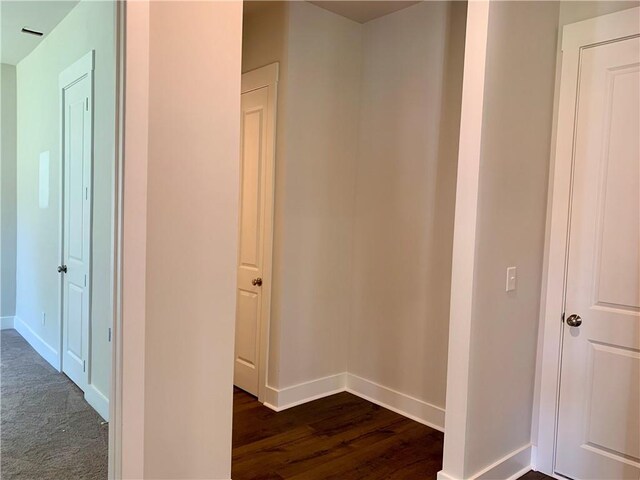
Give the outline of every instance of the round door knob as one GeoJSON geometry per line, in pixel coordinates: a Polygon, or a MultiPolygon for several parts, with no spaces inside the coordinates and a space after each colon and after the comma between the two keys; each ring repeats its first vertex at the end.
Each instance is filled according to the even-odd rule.
{"type": "Polygon", "coordinates": [[[257,286],[261,286],[262,284],[262,278],[259,277],[252,280],[252,285],[257,286]]]}
{"type": "Polygon", "coordinates": [[[571,314],[566,320],[567,325],[571,326],[572,327],[578,327],[582,324],[582,320],[581,317],[576,314],[571,314]]]}
{"type": "Polygon", "coordinates": [[[65,265],[61,265],[57,267],[58,274],[59,273],[67,273],[67,266],[65,265]]]}

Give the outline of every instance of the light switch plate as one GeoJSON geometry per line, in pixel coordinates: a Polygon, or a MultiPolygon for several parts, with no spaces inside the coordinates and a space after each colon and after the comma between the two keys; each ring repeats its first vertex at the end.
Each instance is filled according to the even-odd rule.
{"type": "Polygon", "coordinates": [[[516,289],[517,270],[515,266],[511,267],[507,267],[506,281],[506,292],[515,291],[516,289]]]}

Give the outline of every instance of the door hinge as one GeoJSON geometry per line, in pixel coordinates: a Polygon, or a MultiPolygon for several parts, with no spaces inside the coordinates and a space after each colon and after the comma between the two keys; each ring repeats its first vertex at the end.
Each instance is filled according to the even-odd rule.
{"type": "Polygon", "coordinates": [[[85,200],[88,200],[88,187],[85,187],[85,200]]]}
{"type": "Polygon", "coordinates": [[[85,98],[86,111],[88,111],[89,110],[88,97],[85,98]]]}
{"type": "Polygon", "coordinates": [[[561,322],[564,323],[565,321],[565,312],[562,312],[561,317],[561,322]]]}
{"type": "Polygon", "coordinates": [[[87,276],[85,273],[84,278],[84,285],[86,288],[87,284],[87,276]]]}
{"type": "Polygon", "coordinates": [[[112,329],[110,328],[108,328],[108,341],[111,342],[112,336],[112,329]]]}
{"type": "Polygon", "coordinates": [[[86,360],[83,360],[83,372],[86,372],[86,360]]]}

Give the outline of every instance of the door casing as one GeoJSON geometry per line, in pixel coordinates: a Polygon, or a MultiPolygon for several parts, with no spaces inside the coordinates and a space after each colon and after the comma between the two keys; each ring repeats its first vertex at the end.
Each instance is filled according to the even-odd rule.
{"type": "MultiPolygon", "coordinates": [[[[60,265],[64,265],[64,232],[65,228],[64,205],[65,190],[64,179],[64,173],[64,90],[86,76],[90,86],[90,95],[89,102],[91,115],[93,115],[95,50],[91,50],[63,71],[59,76],[60,118],[60,146],[59,187],[60,191],[59,202],[59,239],[60,265]]],[[[91,361],[91,313],[92,297],[91,293],[92,281],[92,221],[93,183],[89,189],[89,201],[88,250],[89,265],[87,277],[88,277],[86,290],[88,298],[88,337],[86,348],[86,368],[83,389],[90,383],[91,361]]],[[[59,284],[59,371],[63,371],[64,327],[64,275],[60,275],[59,284]]],[[[91,153],[89,161],[90,170],[89,177],[93,176],[93,132],[91,132],[91,153]]],[[[92,130],[94,123],[93,118],[91,122],[92,130]]]]}
{"type": "Polygon", "coordinates": [[[573,151],[575,115],[575,106],[577,98],[577,83],[581,48],[639,35],[638,19],[640,15],[640,6],[618,12],[567,25],[563,29],[561,78],[556,136],[555,157],[549,181],[548,232],[545,249],[544,281],[542,290],[540,316],[540,336],[538,360],[539,397],[533,408],[538,411],[537,423],[534,415],[533,432],[537,426],[538,437],[532,464],[539,471],[556,478],[562,478],[554,474],[555,461],[562,338],[562,318],[565,294],[569,217],[572,193],[573,151]]]}

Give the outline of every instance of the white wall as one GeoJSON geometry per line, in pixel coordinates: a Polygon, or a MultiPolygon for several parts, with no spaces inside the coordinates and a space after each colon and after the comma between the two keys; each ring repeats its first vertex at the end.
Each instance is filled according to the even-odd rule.
{"type": "Polygon", "coordinates": [[[455,406],[448,403],[443,471],[452,478],[469,478],[522,448],[523,454],[514,456],[505,477],[529,466],[537,331],[545,223],[546,198],[553,106],[557,22],[559,4],[551,2],[491,2],[488,7],[488,20],[481,12],[487,6],[480,4],[473,7],[478,14],[468,17],[468,31],[472,32],[483,23],[488,32],[486,51],[473,54],[486,57],[486,71],[469,72],[469,78],[480,86],[484,83],[484,100],[475,133],[480,135],[475,161],[465,163],[464,168],[479,168],[479,176],[473,188],[458,188],[457,201],[474,209],[475,216],[457,218],[454,245],[454,280],[452,284],[452,302],[460,302],[461,289],[466,289],[465,275],[471,274],[469,310],[452,313],[451,327],[456,333],[450,340],[448,395],[455,396],[455,406]],[[517,291],[505,293],[506,269],[509,265],[518,267],[517,291]],[[461,249],[471,231],[472,252],[461,249]],[[467,201],[477,188],[477,202],[467,201]],[[465,337],[468,345],[457,348],[465,337]],[[458,401],[464,395],[466,404],[458,401]]]}
{"type": "Polygon", "coordinates": [[[15,66],[1,63],[0,98],[1,119],[0,158],[0,236],[0,317],[13,317],[15,313],[16,287],[16,139],[16,71],[15,66]]]}
{"type": "MultiPolygon", "coordinates": [[[[134,169],[146,163],[146,200],[137,195],[128,206],[135,216],[136,206],[146,209],[146,274],[142,283],[129,282],[123,319],[125,336],[129,325],[140,320],[130,310],[132,294],[145,295],[144,316],[144,478],[174,478],[230,479],[232,398],[237,240],[242,4],[238,2],[151,2],[149,13],[148,158],[126,157],[134,169]]],[[[144,91],[134,91],[135,98],[126,98],[138,108],[145,108],[144,91]]],[[[144,38],[136,38],[132,48],[144,47],[144,38]]],[[[145,80],[138,78],[135,87],[144,86],[145,80]]],[[[124,256],[126,263],[128,252],[126,242],[124,256]]],[[[145,115],[140,110],[129,113],[145,115]]],[[[145,75],[143,67],[136,73],[145,75]]]]}
{"type": "Polygon", "coordinates": [[[274,262],[274,286],[272,303],[273,349],[279,353],[279,370],[269,372],[276,387],[284,387],[346,371],[347,354],[347,325],[351,316],[351,287],[354,197],[356,167],[361,49],[361,25],[306,2],[292,2],[289,7],[287,90],[285,103],[286,131],[279,141],[284,153],[284,161],[278,164],[276,216],[276,248],[274,262]]]}
{"type": "Polygon", "coordinates": [[[353,314],[350,323],[348,371],[361,377],[440,407],[445,407],[446,374],[451,258],[466,5],[461,2],[425,2],[364,24],[362,87],[355,215],[353,314]]]}
{"type": "Polygon", "coordinates": [[[107,339],[112,320],[113,195],[115,104],[114,2],[84,1],[79,3],[33,51],[17,65],[17,297],[16,316],[57,354],[60,346],[60,299],[58,294],[59,276],[56,270],[60,257],[59,233],[60,229],[60,122],[58,82],[59,74],[90,50],[95,48],[94,121],[94,162],[92,264],[93,277],[91,315],[92,323],[90,380],[93,387],[108,398],[110,389],[111,345],[107,339]],[[49,208],[38,208],[38,157],[42,151],[50,151],[50,187],[49,208]],[[41,312],[46,314],[45,326],[41,325],[41,312]]]}

